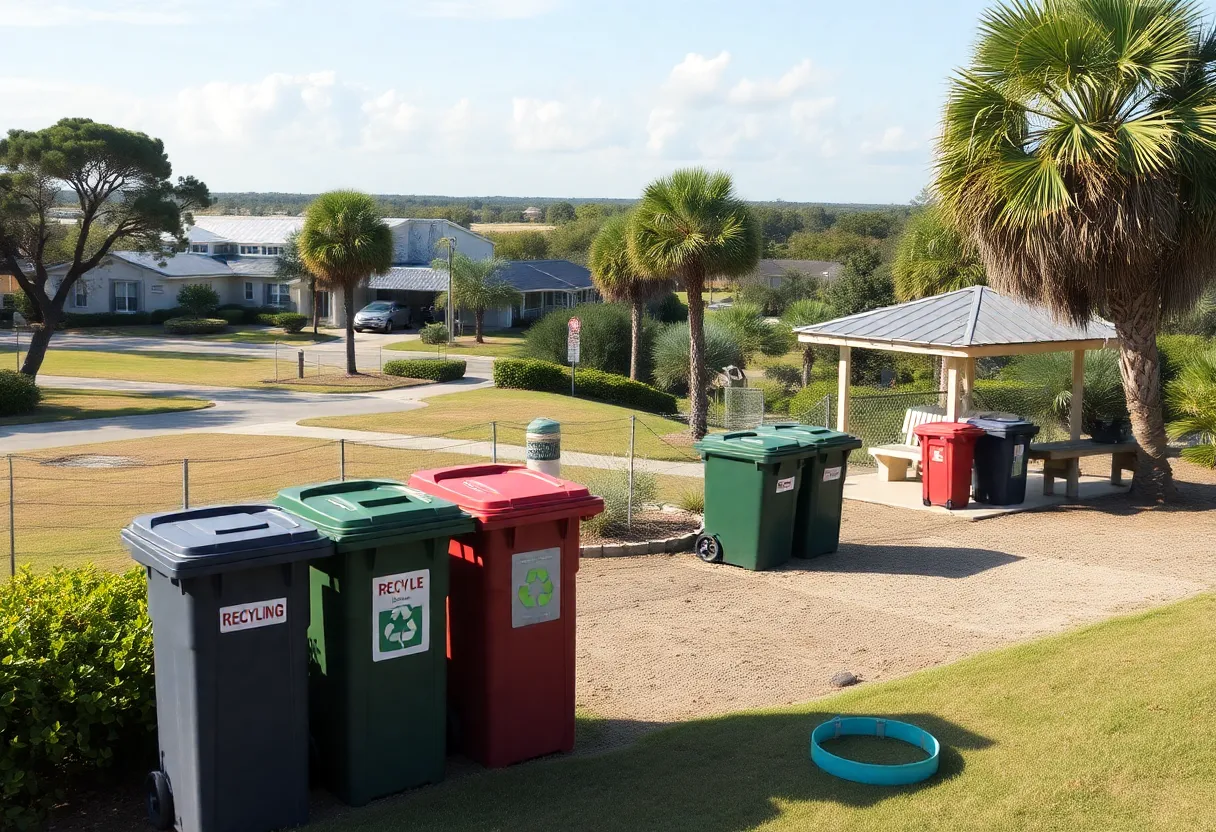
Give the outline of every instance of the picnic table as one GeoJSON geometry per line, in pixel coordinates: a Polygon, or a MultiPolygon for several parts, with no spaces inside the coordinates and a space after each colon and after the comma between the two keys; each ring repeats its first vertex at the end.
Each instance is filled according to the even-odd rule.
{"type": "Polygon", "coordinates": [[[1066,496],[1070,499],[1079,499],[1080,459],[1091,456],[1112,455],[1111,480],[1113,485],[1123,485],[1123,471],[1134,471],[1139,450],[1137,443],[1133,441],[1110,444],[1100,443],[1085,439],[1043,443],[1032,443],[1028,453],[1029,459],[1043,460],[1043,494],[1048,496],[1055,495],[1055,480],[1063,477],[1066,481],[1066,496]]]}

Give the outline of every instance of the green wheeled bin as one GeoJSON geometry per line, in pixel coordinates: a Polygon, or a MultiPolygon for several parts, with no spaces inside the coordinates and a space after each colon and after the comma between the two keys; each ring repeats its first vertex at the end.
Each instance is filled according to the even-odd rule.
{"type": "Polygon", "coordinates": [[[850,452],[863,446],[861,439],[849,434],[821,427],[795,423],[778,423],[758,428],[762,432],[797,438],[805,452],[794,533],[792,553],[794,557],[810,558],[838,551],[844,486],[850,452]]]}
{"type": "Polygon", "coordinates": [[[799,439],[756,430],[707,435],[695,445],[705,463],[705,529],[696,542],[696,553],[705,562],[723,562],[755,571],[770,569],[786,563],[790,559],[804,452],[799,439]]]}
{"type": "Polygon", "coordinates": [[[443,780],[446,752],[446,609],[450,537],[474,531],[474,520],[453,504],[391,480],[350,480],[283,489],[274,503],[313,525],[334,542],[335,555],[312,562],[310,570],[310,723],[319,773],[324,785],[346,803],[357,806],[403,790],[443,780]]]}

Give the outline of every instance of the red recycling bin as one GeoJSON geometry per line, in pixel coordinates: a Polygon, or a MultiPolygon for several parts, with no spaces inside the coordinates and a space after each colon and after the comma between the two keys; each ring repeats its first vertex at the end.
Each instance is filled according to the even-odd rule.
{"type": "Polygon", "coordinates": [[[496,767],[574,748],[575,722],[575,579],[579,564],[579,522],[603,511],[603,501],[583,486],[516,465],[488,464],[415,472],[409,486],[455,503],[476,519],[476,531],[451,540],[448,645],[448,699],[454,746],[484,765],[496,767]]]}
{"type": "Polygon", "coordinates": [[[983,430],[966,423],[948,422],[932,422],[914,428],[922,449],[921,468],[924,504],[944,506],[949,509],[963,509],[969,505],[975,442],[985,434],[983,430]]]}

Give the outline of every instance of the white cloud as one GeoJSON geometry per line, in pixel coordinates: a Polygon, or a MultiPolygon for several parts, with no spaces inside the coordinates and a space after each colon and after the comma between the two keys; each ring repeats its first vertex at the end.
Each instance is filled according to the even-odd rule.
{"type": "Polygon", "coordinates": [[[392,89],[377,97],[363,103],[361,108],[366,120],[362,132],[362,141],[365,148],[372,150],[387,150],[398,146],[401,141],[417,131],[421,121],[421,112],[418,107],[404,100],[396,90],[392,89]]]}
{"type": "Polygon", "coordinates": [[[609,139],[614,118],[599,99],[568,101],[515,98],[509,128],[514,149],[527,152],[565,152],[585,150],[603,146],[609,139]]]}
{"type": "Polygon", "coordinates": [[[663,96],[685,103],[693,103],[710,98],[718,89],[722,75],[731,61],[729,52],[724,51],[712,58],[696,53],[688,53],[683,61],[673,68],[662,88],[663,96]]]}
{"type": "MultiPolygon", "coordinates": [[[[177,96],[178,126],[184,139],[197,142],[218,141],[233,144],[247,143],[260,138],[292,139],[309,144],[334,144],[359,123],[351,111],[358,112],[360,108],[353,90],[339,85],[334,72],[318,72],[304,75],[274,73],[254,83],[212,82],[199,87],[182,90],[177,96]]],[[[371,111],[365,111],[370,118],[377,115],[374,104],[371,111]]]]}
{"type": "Polygon", "coordinates": [[[770,104],[790,99],[807,87],[824,77],[813,66],[808,58],[793,67],[776,80],[766,79],[758,81],[743,79],[732,88],[727,99],[733,104],[748,105],[770,104]]]}
{"type": "Polygon", "coordinates": [[[874,156],[906,154],[920,148],[920,143],[910,138],[903,126],[893,126],[885,129],[881,136],[876,139],[869,139],[862,142],[861,149],[862,154],[874,156]]]}
{"type": "Polygon", "coordinates": [[[407,11],[413,15],[420,17],[470,19],[525,19],[541,16],[557,9],[561,4],[561,0],[407,0],[407,11]]]}
{"type": "Polygon", "coordinates": [[[0,101],[4,101],[3,128],[41,129],[65,117],[85,117],[141,129],[149,108],[146,102],[137,97],[103,84],[64,82],[21,77],[0,77],[0,101]]]}
{"type": "Polygon", "coordinates": [[[653,152],[661,152],[671,139],[679,133],[683,125],[683,121],[674,109],[663,107],[656,107],[650,111],[647,126],[647,148],[653,152]]]}

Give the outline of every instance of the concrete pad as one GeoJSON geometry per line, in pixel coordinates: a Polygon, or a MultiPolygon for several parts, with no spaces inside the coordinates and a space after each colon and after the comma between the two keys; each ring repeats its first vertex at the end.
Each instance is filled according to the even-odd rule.
{"type": "MultiPolygon", "coordinates": [[[[1043,496],[1043,479],[1041,473],[1028,473],[1026,500],[1022,504],[1010,506],[992,506],[972,501],[968,508],[952,511],[940,506],[924,506],[921,480],[912,480],[889,482],[881,480],[877,474],[849,475],[844,487],[844,498],[864,502],[942,515],[961,520],[973,521],[1020,512],[1051,507],[1071,502],[1064,494],[1065,483],[1058,479],[1056,483],[1057,495],[1043,496]]],[[[1081,476],[1078,500],[1083,501],[1125,493],[1130,489],[1127,485],[1117,486],[1110,483],[1109,479],[1091,476],[1081,476]]]]}

